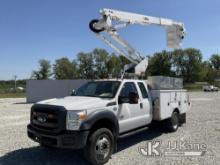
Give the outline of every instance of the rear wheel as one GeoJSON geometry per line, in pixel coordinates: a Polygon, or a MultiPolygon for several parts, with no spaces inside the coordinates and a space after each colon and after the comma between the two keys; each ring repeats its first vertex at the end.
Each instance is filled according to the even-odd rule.
{"type": "Polygon", "coordinates": [[[168,131],[173,132],[177,131],[179,126],[179,116],[178,112],[174,111],[170,119],[168,119],[167,123],[168,121],[168,126],[167,124],[168,128],[168,131]]]}
{"type": "Polygon", "coordinates": [[[105,128],[101,128],[92,133],[84,150],[84,157],[91,163],[95,165],[100,165],[106,163],[110,158],[113,152],[114,140],[112,132],[109,129],[105,128]]]}

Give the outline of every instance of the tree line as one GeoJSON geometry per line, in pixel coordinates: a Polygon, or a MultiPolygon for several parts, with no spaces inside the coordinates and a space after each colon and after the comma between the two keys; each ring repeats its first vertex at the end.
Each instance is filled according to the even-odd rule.
{"type": "MultiPolygon", "coordinates": [[[[32,72],[31,79],[36,79],[95,79],[113,77],[119,77],[124,65],[130,62],[123,56],[117,56],[113,53],[109,54],[106,50],[97,48],[92,51],[87,53],[83,52],[78,53],[75,59],[70,60],[66,56],[56,60],[53,65],[49,60],[43,59],[39,60],[39,69],[32,72]]],[[[216,78],[220,78],[220,54],[214,54],[207,60],[203,60],[202,54],[200,50],[193,48],[188,48],[186,49],[177,49],[173,51],[167,51],[157,52],[149,57],[149,61],[148,68],[145,74],[145,77],[154,75],[155,76],[160,75],[167,76],[182,77],[185,83],[192,83],[198,81],[205,81],[210,83],[214,82],[216,78]]]]}
{"type": "MultiPolygon", "coordinates": [[[[4,93],[15,92],[16,92],[15,88],[14,90],[15,85],[15,81],[13,80],[0,80],[0,94],[4,93]]],[[[17,80],[16,83],[17,87],[21,87],[25,88],[26,84],[26,80],[17,80]]],[[[18,92],[18,90],[16,91],[18,92]]]]}

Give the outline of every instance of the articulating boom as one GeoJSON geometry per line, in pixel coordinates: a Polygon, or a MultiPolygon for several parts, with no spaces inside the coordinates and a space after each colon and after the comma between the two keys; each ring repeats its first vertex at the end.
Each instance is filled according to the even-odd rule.
{"type": "Polygon", "coordinates": [[[166,27],[167,37],[167,46],[171,48],[179,48],[182,40],[184,39],[185,32],[184,23],[174,21],[170,19],[161,18],[148,16],[132,13],[120,11],[109,9],[100,9],[101,19],[95,19],[91,21],[89,25],[91,30],[96,34],[98,38],[99,38],[112,48],[118,53],[126,57],[131,63],[124,67],[124,72],[133,72],[135,75],[140,76],[144,74],[147,68],[148,64],[148,59],[143,56],[128,43],[123,39],[119,35],[117,31],[128,26],[132,24],[149,25],[157,25],[166,27]],[[106,32],[106,36],[102,33],[100,32],[106,32]]]}

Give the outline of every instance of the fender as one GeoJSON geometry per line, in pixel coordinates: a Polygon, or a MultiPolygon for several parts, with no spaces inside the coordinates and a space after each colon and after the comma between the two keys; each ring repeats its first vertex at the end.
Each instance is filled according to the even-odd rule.
{"type": "Polygon", "coordinates": [[[84,121],[81,125],[79,130],[90,130],[95,123],[101,120],[106,119],[112,122],[114,125],[116,133],[117,136],[119,132],[119,127],[118,120],[114,113],[108,110],[98,110],[94,112],[89,115],[87,120],[84,121]]]}

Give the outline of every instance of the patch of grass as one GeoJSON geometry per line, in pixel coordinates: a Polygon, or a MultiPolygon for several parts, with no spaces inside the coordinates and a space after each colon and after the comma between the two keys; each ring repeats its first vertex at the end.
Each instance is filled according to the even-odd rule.
{"type": "Polygon", "coordinates": [[[26,97],[26,93],[0,93],[0,98],[25,98],[26,97]]]}
{"type": "Polygon", "coordinates": [[[197,84],[185,84],[184,87],[184,89],[187,89],[189,91],[202,91],[203,87],[203,85],[197,84]]]}
{"type": "Polygon", "coordinates": [[[186,88],[182,88],[185,89],[189,92],[200,92],[204,90],[201,89],[196,89],[188,88],[190,89],[186,88]]]}

